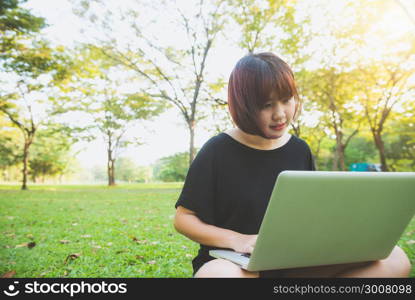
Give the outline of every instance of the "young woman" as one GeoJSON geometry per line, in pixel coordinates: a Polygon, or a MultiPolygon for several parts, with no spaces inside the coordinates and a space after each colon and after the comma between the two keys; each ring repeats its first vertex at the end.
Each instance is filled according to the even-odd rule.
{"type": "Polygon", "coordinates": [[[307,144],[299,138],[288,133],[289,124],[298,117],[302,106],[296,89],[293,72],[285,62],[272,53],[248,54],[238,62],[231,74],[228,87],[228,100],[229,110],[236,127],[212,138],[202,147],[189,169],[182,192],[176,204],[175,229],[201,246],[199,252],[192,262],[195,277],[374,277],[407,277],[410,269],[409,260],[401,249],[396,247],[388,258],[382,261],[353,264],[336,265],[257,272],[249,272],[226,260],[210,257],[208,252],[212,249],[231,249],[238,252],[251,253],[254,247],[259,229],[276,179],[282,170],[315,170],[313,157],[307,144]]]}

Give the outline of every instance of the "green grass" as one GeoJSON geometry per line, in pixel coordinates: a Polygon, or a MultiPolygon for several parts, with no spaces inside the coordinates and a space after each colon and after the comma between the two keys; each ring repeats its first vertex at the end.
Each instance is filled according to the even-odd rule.
{"type": "Polygon", "coordinates": [[[112,188],[104,186],[32,186],[29,191],[20,191],[17,186],[0,186],[0,275],[11,270],[17,271],[15,277],[188,277],[192,275],[191,261],[199,246],[179,234],[173,229],[174,204],[180,192],[181,184],[138,184],[136,185],[123,185],[112,188]],[[32,241],[37,245],[32,248],[15,246],[32,241]],[[79,258],[67,258],[72,254],[80,254],[79,258]],[[63,244],[63,239],[70,242],[63,244]]]}
{"type": "MultiPolygon", "coordinates": [[[[121,185],[111,188],[95,185],[41,185],[31,186],[29,191],[20,191],[18,186],[0,185],[0,275],[10,271],[16,271],[15,277],[188,277],[192,276],[191,261],[198,249],[198,245],[179,234],[173,229],[174,204],[180,192],[181,182],[170,184],[147,184],[121,185]],[[21,244],[35,242],[35,246],[30,249],[21,244]]],[[[411,276],[415,278],[415,219],[413,219],[398,244],[408,255],[413,266],[411,276]]]]}

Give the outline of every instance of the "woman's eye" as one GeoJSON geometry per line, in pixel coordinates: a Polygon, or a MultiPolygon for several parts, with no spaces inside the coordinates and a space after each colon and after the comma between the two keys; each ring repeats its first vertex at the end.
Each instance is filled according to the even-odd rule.
{"type": "Polygon", "coordinates": [[[270,103],[266,103],[264,106],[264,108],[268,108],[272,106],[272,104],[270,103]]]}

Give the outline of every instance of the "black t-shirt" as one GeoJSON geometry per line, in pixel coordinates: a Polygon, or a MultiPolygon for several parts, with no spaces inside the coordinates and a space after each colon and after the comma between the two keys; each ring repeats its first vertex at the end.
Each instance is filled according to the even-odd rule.
{"type": "MultiPolygon", "coordinates": [[[[260,150],[249,147],[237,141],[225,133],[221,133],[206,142],[195,158],[190,167],[181,193],[175,207],[182,206],[194,212],[203,222],[244,234],[257,234],[267,207],[277,177],[283,170],[315,170],[314,161],[309,146],[302,140],[292,135],[286,144],[276,149],[270,150],[260,150]]],[[[193,267],[194,273],[205,263],[213,259],[207,252],[216,248],[200,244],[199,254],[193,259],[193,267]]]]}

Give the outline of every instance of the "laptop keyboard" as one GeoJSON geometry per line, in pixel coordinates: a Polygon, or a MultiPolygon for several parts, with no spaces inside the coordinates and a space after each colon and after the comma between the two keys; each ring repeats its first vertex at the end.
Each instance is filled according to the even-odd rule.
{"type": "Polygon", "coordinates": [[[240,255],[248,258],[250,258],[251,254],[249,253],[244,253],[240,255]]]}

